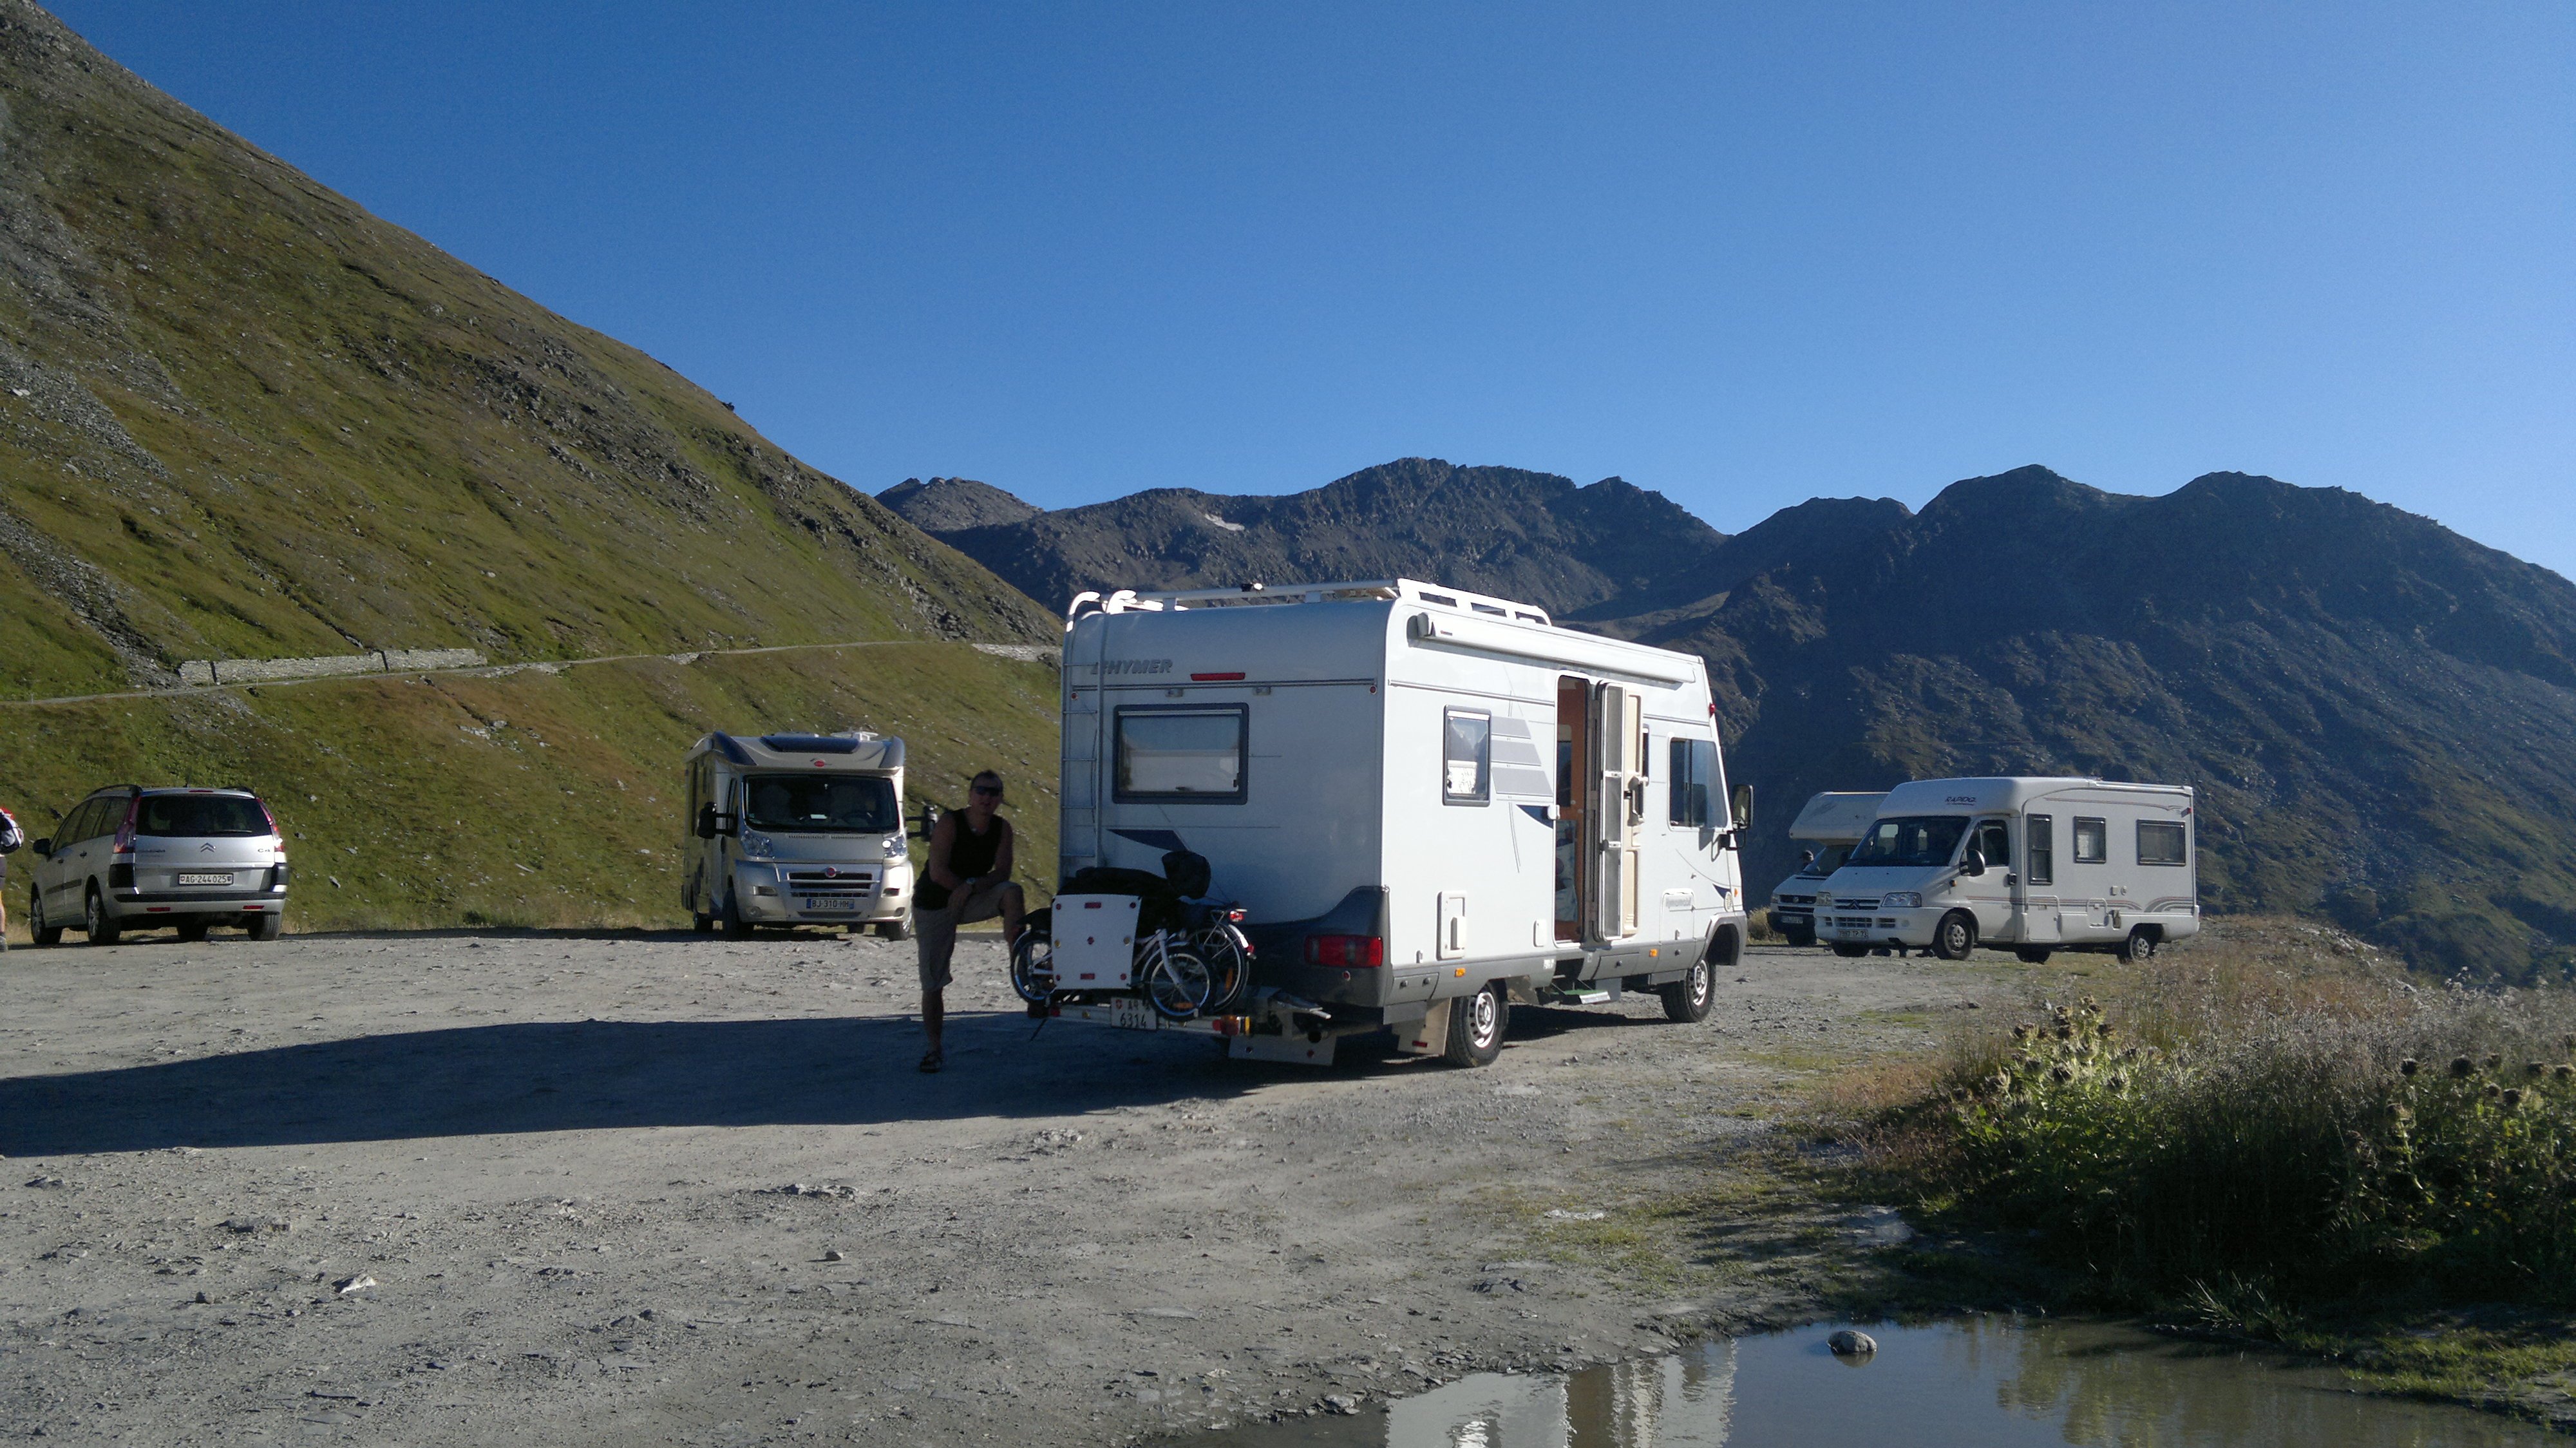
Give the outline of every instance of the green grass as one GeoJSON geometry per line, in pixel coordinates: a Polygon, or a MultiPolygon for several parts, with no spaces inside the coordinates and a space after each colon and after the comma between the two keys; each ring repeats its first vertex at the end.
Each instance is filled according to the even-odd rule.
{"type": "MultiPolygon", "coordinates": [[[[90,788],[116,782],[250,785],[268,800],[290,838],[290,930],[501,925],[670,925],[682,922],[676,873],[682,825],[673,786],[687,745],[712,728],[757,732],[865,727],[906,738],[910,799],[962,804],[966,777],[989,766],[1009,776],[1023,882],[1053,887],[1056,676],[1049,666],[1004,660],[957,644],[905,643],[748,656],[707,656],[688,666],[657,659],[506,674],[351,679],[71,705],[0,708],[0,778],[10,781],[10,805],[33,836],[90,788]]],[[[24,874],[12,885],[13,925],[23,933],[24,874]]]]}

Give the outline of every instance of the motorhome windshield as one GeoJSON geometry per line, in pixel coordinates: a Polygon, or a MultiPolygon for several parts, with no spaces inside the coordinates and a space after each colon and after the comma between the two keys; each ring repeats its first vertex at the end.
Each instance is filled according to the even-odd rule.
{"type": "Polygon", "coordinates": [[[833,832],[888,833],[901,827],[892,780],[881,776],[753,775],[744,781],[745,823],[754,830],[793,833],[833,832]]]}
{"type": "Polygon", "coordinates": [[[1798,872],[1801,877],[1823,878],[1830,875],[1846,863],[1854,847],[1848,844],[1828,844],[1820,850],[1813,861],[1806,865],[1798,872]]]}
{"type": "Polygon", "coordinates": [[[1850,866],[1938,867],[1948,865],[1970,821],[1962,816],[1914,816],[1878,818],[1845,863],[1850,866]]]}

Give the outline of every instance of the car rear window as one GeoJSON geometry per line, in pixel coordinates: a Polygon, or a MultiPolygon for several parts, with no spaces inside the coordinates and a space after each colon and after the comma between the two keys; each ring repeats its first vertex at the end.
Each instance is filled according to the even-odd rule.
{"type": "Polygon", "coordinates": [[[145,796],[138,819],[137,832],[141,836],[186,838],[263,836],[271,832],[266,813],[256,800],[239,796],[217,795],[145,796]]]}

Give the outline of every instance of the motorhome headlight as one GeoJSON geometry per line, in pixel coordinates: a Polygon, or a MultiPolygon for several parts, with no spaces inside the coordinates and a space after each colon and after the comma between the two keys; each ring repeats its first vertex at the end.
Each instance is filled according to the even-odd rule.
{"type": "Polygon", "coordinates": [[[773,853],[773,842],[765,834],[745,829],[739,836],[740,850],[743,858],[761,860],[771,859],[773,853]]]}
{"type": "Polygon", "coordinates": [[[1920,892],[1889,892],[1882,897],[1881,908],[1919,908],[1921,904],[1920,892]]]}
{"type": "Polygon", "coordinates": [[[884,857],[888,859],[904,858],[907,853],[906,839],[899,834],[887,837],[883,844],[884,857]]]}

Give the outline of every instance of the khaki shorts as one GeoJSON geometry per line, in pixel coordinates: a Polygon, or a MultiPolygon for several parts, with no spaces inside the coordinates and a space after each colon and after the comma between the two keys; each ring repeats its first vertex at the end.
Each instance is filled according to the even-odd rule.
{"type": "Polygon", "coordinates": [[[952,982],[951,963],[957,931],[961,925],[999,917],[1004,892],[1015,887],[1007,879],[978,882],[970,892],[962,896],[953,893],[947,906],[933,911],[916,908],[914,920],[920,982],[924,992],[943,990],[952,982]]]}

